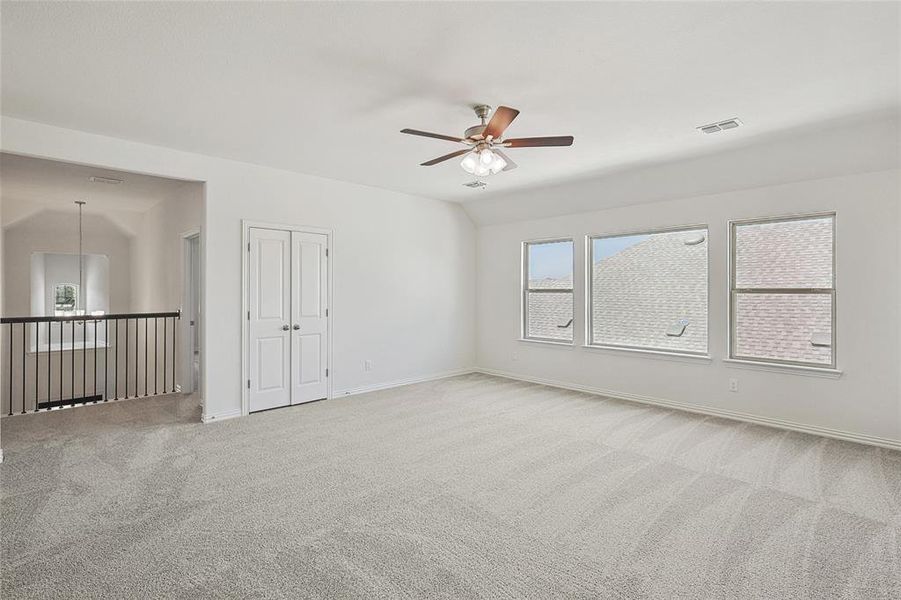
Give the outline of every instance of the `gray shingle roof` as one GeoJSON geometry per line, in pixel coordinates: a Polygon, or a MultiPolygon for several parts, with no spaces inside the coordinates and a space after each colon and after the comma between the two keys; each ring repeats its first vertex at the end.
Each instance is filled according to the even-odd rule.
{"type": "Polygon", "coordinates": [[[592,285],[594,302],[592,307],[593,343],[705,353],[707,348],[707,252],[706,229],[653,234],[644,240],[594,264],[592,285]],[[688,323],[680,337],[665,335],[672,325],[681,321],[688,323]],[[700,235],[705,237],[703,242],[689,246],[684,242],[700,235]]]}
{"type": "MultiPolygon", "coordinates": [[[[736,228],[736,288],[831,288],[833,279],[833,222],[831,217],[779,222],[741,225],[736,228]]],[[[827,295],[758,294],[738,294],[735,307],[735,356],[754,358],[768,358],[829,365],[832,361],[832,346],[813,345],[812,341],[825,342],[831,341],[832,299],[827,295]]]]}

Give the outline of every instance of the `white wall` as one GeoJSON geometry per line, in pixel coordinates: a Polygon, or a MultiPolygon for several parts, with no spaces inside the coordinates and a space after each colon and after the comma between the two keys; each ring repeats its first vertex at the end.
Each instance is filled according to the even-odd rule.
{"type": "MultiPolygon", "coordinates": [[[[901,401],[899,397],[899,326],[901,259],[899,255],[899,206],[901,189],[899,170],[815,180],[558,217],[486,226],[478,231],[477,365],[488,370],[634,396],[693,404],[703,409],[728,411],[901,441],[901,401]],[[586,235],[699,223],[709,224],[710,361],[653,357],[618,351],[581,348],[565,347],[518,341],[520,324],[520,243],[528,239],[572,236],[580,249],[586,235]],[[727,220],[835,210],[837,214],[837,355],[842,377],[835,379],[739,367],[722,362],[727,356],[727,220]],[[728,379],[739,378],[740,392],[728,392],[728,379]]],[[[575,332],[583,331],[584,301],[582,283],[576,278],[575,332]]],[[[576,274],[584,272],[584,255],[577,250],[576,274]]],[[[570,185],[567,193],[592,194],[593,190],[588,183],[582,191],[570,185]]]]}
{"type": "Polygon", "coordinates": [[[242,388],[240,371],[241,293],[241,219],[334,228],[333,271],[334,364],[330,365],[336,392],[471,368],[474,364],[475,228],[460,206],[377,189],[136,143],[5,117],[2,118],[2,151],[177,178],[206,182],[203,227],[205,329],[203,381],[206,418],[238,415],[242,388]],[[364,373],[362,363],[369,358],[375,369],[364,373]]]}
{"type": "Polygon", "coordinates": [[[133,312],[172,311],[180,309],[182,299],[183,277],[182,234],[202,228],[203,185],[199,183],[185,183],[179,192],[162,200],[149,210],[141,215],[132,244],[131,302],[133,312]]]}
{"type": "MultiPolygon", "coordinates": [[[[199,232],[202,224],[203,202],[203,184],[185,182],[175,193],[163,199],[141,216],[136,226],[136,232],[132,242],[131,303],[133,312],[170,312],[182,309],[184,282],[183,234],[190,232],[199,232]]],[[[174,322],[178,329],[178,351],[177,380],[182,390],[188,378],[188,370],[191,366],[189,341],[190,329],[190,319],[181,318],[174,322]]],[[[171,349],[158,348],[156,358],[159,364],[171,363],[171,349]]]]}
{"type": "MultiPolygon", "coordinates": [[[[77,254],[78,244],[77,219],[74,212],[44,211],[10,225],[4,232],[4,274],[9,285],[4,286],[4,316],[23,316],[32,314],[30,282],[31,278],[31,257],[33,253],[77,254]]],[[[130,305],[130,237],[103,216],[92,214],[84,214],[84,254],[106,255],[109,259],[109,310],[115,312],[128,312],[130,305]]]]}

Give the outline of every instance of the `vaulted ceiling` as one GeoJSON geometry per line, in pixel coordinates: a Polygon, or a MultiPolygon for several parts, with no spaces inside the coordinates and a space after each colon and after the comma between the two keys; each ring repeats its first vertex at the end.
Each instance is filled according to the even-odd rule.
{"type": "Polygon", "coordinates": [[[28,157],[0,153],[0,197],[2,204],[2,226],[7,227],[41,212],[68,212],[74,217],[77,213],[76,201],[86,201],[83,209],[86,214],[100,214],[105,216],[126,234],[134,235],[142,214],[158,203],[185,193],[188,186],[200,186],[195,182],[187,182],[140,174],[121,172],[28,157]],[[120,180],[120,184],[96,183],[88,180],[92,175],[120,180]]]}
{"type": "Polygon", "coordinates": [[[2,6],[2,112],[9,116],[442,199],[471,201],[595,173],[739,147],[790,129],[869,112],[892,110],[899,102],[898,3],[558,3],[189,3],[69,3],[19,2],[2,6]],[[511,150],[520,169],[491,177],[487,193],[462,187],[470,179],[453,160],[428,169],[417,164],[456,149],[453,143],[398,134],[404,126],[456,135],[477,122],[470,107],[475,103],[507,104],[523,111],[508,132],[511,137],[572,134],[576,141],[571,148],[511,150]],[[744,120],[743,128],[710,136],[696,132],[695,126],[734,117],[744,120]]]}

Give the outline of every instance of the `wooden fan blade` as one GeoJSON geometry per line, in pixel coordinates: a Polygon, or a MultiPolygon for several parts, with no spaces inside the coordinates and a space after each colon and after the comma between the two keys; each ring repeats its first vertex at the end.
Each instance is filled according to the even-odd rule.
{"type": "Polygon", "coordinates": [[[487,139],[490,136],[495,139],[500,137],[513,120],[516,118],[520,111],[506,106],[499,106],[495,111],[484,131],[482,132],[482,136],[487,139]]]}
{"type": "Polygon", "coordinates": [[[509,139],[505,140],[503,146],[511,148],[536,147],[567,146],[571,146],[574,140],[573,136],[558,136],[554,137],[541,137],[527,138],[509,139]]]}
{"type": "Polygon", "coordinates": [[[504,153],[496,149],[491,150],[499,156],[506,162],[506,166],[501,171],[509,171],[515,169],[518,165],[504,153]]]}
{"type": "Polygon", "coordinates": [[[407,134],[444,140],[458,142],[463,142],[463,138],[456,137],[416,130],[410,129],[404,129],[399,132],[407,134]]]}
{"type": "Polygon", "coordinates": [[[466,148],[431,160],[423,163],[419,166],[432,166],[455,157],[465,154],[473,150],[470,148],[466,148]]]}

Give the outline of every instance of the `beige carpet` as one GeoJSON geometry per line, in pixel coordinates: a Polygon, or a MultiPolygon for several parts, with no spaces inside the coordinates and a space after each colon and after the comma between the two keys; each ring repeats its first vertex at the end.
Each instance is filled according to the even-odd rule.
{"type": "Polygon", "coordinates": [[[472,375],[274,411],[212,425],[197,424],[194,408],[169,397],[2,419],[2,594],[3,598],[535,598],[901,598],[901,453],[478,375],[472,375]]]}

